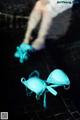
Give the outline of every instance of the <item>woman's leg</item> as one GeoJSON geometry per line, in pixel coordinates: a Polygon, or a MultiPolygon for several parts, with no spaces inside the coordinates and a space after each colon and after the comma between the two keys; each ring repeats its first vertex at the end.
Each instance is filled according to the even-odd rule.
{"type": "Polygon", "coordinates": [[[50,8],[50,6],[46,6],[45,8],[44,6],[43,13],[43,14],[40,28],[37,39],[33,41],[32,46],[34,48],[37,50],[39,50],[45,47],[45,37],[48,31],[48,30],[50,27],[52,20],[52,16],[51,12],[49,8],[50,8]]]}
{"type": "Polygon", "coordinates": [[[42,14],[41,7],[42,9],[41,3],[42,2],[38,1],[32,11],[29,19],[28,24],[27,30],[25,34],[25,36],[23,42],[28,43],[29,43],[30,37],[32,36],[30,36],[32,31],[37,25],[39,22],[41,18],[41,12],[42,14]]]}

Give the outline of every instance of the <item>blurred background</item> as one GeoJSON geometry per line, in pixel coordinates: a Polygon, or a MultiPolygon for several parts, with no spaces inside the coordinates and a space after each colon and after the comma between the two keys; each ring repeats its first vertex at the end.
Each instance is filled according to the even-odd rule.
{"type": "MultiPolygon", "coordinates": [[[[75,3],[73,6],[73,8],[66,11],[62,13],[55,18],[49,31],[48,30],[48,34],[46,37],[46,46],[45,50],[42,50],[35,53],[30,57],[29,61],[25,62],[24,64],[20,64],[19,61],[14,58],[14,53],[16,49],[16,46],[20,44],[22,42],[27,27],[27,23],[30,13],[32,9],[35,4],[36,0],[4,0],[0,2],[0,37],[1,42],[0,46],[1,50],[1,77],[2,77],[1,81],[3,84],[2,101],[0,109],[2,111],[8,111],[12,114],[14,118],[18,118],[25,117],[26,119],[33,120],[39,119],[40,120],[44,119],[45,120],[80,120],[80,6],[79,1],[74,1],[75,3]],[[23,75],[27,79],[29,75],[32,71],[37,70],[40,72],[40,77],[45,80],[46,80],[48,76],[52,70],[57,69],[55,68],[59,68],[61,69],[67,74],[70,79],[71,83],[71,88],[67,91],[62,88],[57,89],[58,93],[59,93],[57,97],[55,97],[49,93],[47,95],[47,107],[48,107],[46,111],[44,111],[43,106],[43,96],[41,97],[39,101],[36,101],[34,93],[32,96],[26,96],[26,94],[25,87],[21,84],[20,79],[23,75]]],[[[37,26],[37,28],[33,31],[32,35],[34,39],[36,38],[38,31],[39,26],[37,26]]]]}

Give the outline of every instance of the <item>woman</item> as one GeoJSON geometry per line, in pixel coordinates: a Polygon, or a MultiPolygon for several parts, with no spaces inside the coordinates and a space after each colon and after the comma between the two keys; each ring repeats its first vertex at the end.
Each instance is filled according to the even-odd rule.
{"type": "Polygon", "coordinates": [[[23,41],[21,45],[17,47],[17,50],[14,55],[17,58],[19,58],[19,60],[22,64],[24,61],[25,60],[27,60],[30,52],[31,52],[42,49],[45,47],[45,36],[46,36],[52,22],[53,17],[54,18],[60,13],[72,7],[73,3],[73,0],[63,0],[65,1],[61,0],[38,0],[35,5],[30,15],[30,18],[29,18],[27,30],[23,41]],[[29,44],[30,40],[31,34],[33,30],[37,25],[40,21],[41,20],[40,28],[38,34],[37,38],[33,41],[31,45],[29,44]]]}

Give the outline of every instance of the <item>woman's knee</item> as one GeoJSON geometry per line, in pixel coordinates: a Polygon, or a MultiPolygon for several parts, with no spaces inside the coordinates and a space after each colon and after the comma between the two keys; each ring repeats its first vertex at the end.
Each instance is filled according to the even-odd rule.
{"type": "Polygon", "coordinates": [[[35,10],[41,11],[42,9],[42,5],[40,1],[37,1],[35,6],[35,10]]]}

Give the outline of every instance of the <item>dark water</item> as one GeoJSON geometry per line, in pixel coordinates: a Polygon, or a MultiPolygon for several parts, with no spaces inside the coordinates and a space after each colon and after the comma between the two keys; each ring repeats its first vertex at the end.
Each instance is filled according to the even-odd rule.
{"type": "Polygon", "coordinates": [[[1,50],[1,68],[2,66],[1,73],[2,78],[1,80],[3,84],[2,90],[3,88],[2,98],[4,98],[2,103],[1,111],[10,111],[8,112],[13,113],[14,117],[20,118],[22,116],[26,116],[27,119],[33,120],[38,119],[43,120],[41,119],[48,120],[52,119],[57,120],[68,120],[66,119],[73,120],[79,118],[79,114],[74,112],[76,111],[80,111],[80,13],[79,5],[77,8],[75,5],[75,8],[73,16],[73,21],[66,35],[62,38],[56,41],[52,39],[48,39],[46,43],[46,49],[33,54],[28,61],[23,64],[20,64],[13,56],[17,45],[18,45],[22,42],[23,36],[25,32],[25,29],[18,28],[17,30],[15,26],[14,27],[10,29],[7,24],[5,28],[4,25],[4,21],[2,24],[0,30],[1,42],[0,46],[1,50]],[[36,69],[39,71],[42,79],[46,79],[51,71],[56,68],[59,68],[65,71],[69,77],[71,82],[71,87],[69,91],[66,91],[62,88],[58,89],[59,95],[55,97],[48,93],[47,98],[47,103],[48,107],[47,111],[44,111],[42,105],[43,98],[41,97],[40,101],[38,102],[36,101],[34,93],[32,97],[28,97],[24,94],[26,94],[25,89],[21,83],[20,84],[20,79],[23,75],[27,78],[30,73],[36,69]],[[72,117],[72,110],[76,115],[74,115],[78,117],[72,117]],[[67,100],[66,105],[68,103],[69,107],[68,109],[64,103],[67,100]],[[61,115],[59,117],[58,113],[59,114],[61,115]]]}

